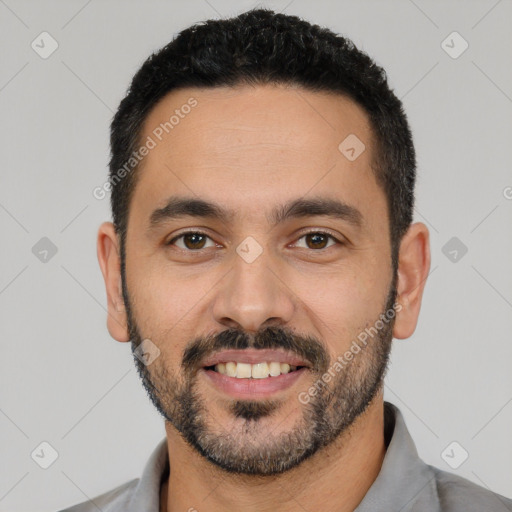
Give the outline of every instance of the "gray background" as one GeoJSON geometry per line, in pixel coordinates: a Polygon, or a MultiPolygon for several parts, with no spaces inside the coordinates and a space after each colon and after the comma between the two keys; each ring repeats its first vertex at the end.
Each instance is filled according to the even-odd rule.
{"type": "MultiPolygon", "coordinates": [[[[91,193],[107,176],[109,122],[131,78],[144,59],[189,24],[209,18],[234,15],[257,5],[254,1],[43,1],[0,0],[0,66],[1,154],[0,220],[2,237],[0,283],[1,340],[0,387],[0,511],[50,511],[90,498],[139,475],[147,458],[164,433],[163,422],[145,394],[134,367],[129,345],[113,341],[106,330],[106,295],[96,256],[96,234],[99,224],[110,217],[108,199],[96,200],[91,193]],[[60,47],[45,60],[30,47],[43,30],[49,32],[60,47]],[[30,455],[45,440],[59,453],[50,468],[42,470],[30,455]],[[56,255],[40,253],[43,236],[57,247],[56,255]]],[[[261,4],[323,24],[347,36],[385,68],[398,96],[402,98],[414,133],[419,165],[416,218],[430,226],[432,263],[418,328],[410,340],[395,340],[385,398],[401,408],[423,460],[512,498],[512,340],[512,235],[512,174],[510,170],[512,131],[511,0],[459,1],[287,1],[261,4]],[[440,454],[455,440],[470,456],[458,469],[452,469],[440,454]],[[456,30],[470,45],[456,60],[446,53],[441,43],[456,30]],[[454,236],[456,246],[442,247],[454,236]],[[461,242],[469,251],[462,256],[461,242]]],[[[452,52],[461,49],[461,39],[447,39],[452,52]]],[[[460,461],[462,452],[457,444],[449,462],[460,461]]]]}

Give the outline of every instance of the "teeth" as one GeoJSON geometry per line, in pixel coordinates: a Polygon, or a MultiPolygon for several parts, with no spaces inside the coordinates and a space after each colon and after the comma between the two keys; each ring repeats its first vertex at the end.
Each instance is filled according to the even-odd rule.
{"type": "Polygon", "coordinates": [[[250,378],[251,376],[251,364],[243,363],[239,363],[237,364],[236,373],[236,377],[239,378],[250,378]]]}
{"type": "Polygon", "coordinates": [[[281,366],[279,362],[270,362],[269,367],[269,371],[271,376],[279,376],[281,373],[281,366]]]}
{"type": "Polygon", "coordinates": [[[291,365],[287,363],[271,362],[263,362],[254,364],[230,362],[215,364],[215,371],[230,377],[262,379],[270,376],[275,377],[282,374],[286,374],[297,369],[297,366],[291,365]]]}
{"type": "Polygon", "coordinates": [[[268,377],[269,373],[269,368],[267,362],[262,362],[264,363],[260,363],[252,365],[252,372],[251,374],[252,378],[264,378],[268,377]]]}
{"type": "Polygon", "coordinates": [[[237,371],[237,364],[234,362],[227,362],[226,365],[226,375],[232,377],[236,377],[237,371]]]}

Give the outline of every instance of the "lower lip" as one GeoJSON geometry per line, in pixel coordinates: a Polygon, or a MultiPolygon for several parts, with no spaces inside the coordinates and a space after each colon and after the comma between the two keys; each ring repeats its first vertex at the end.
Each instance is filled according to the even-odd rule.
{"type": "Polygon", "coordinates": [[[226,393],[235,398],[242,398],[246,399],[253,398],[265,398],[277,392],[285,390],[291,387],[308,369],[304,367],[289,373],[274,377],[269,377],[261,379],[231,377],[212,370],[201,369],[201,373],[218,389],[226,393]]]}

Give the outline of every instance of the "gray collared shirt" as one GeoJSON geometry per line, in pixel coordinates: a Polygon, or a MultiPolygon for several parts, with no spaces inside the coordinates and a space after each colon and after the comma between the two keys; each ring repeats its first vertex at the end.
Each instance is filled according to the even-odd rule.
{"type": "MultiPolygon", "coordinates": [[[[512,511],[512,500],[492,492],[463,478],[424,463],[419,457],[414,443],[409,433],[400,410],[390,402],[384,402],[385,412],[385,434],[387,449],[379,475],[370,488],[355,512],[479,512],[503,512],[512,511]]],[[[146,464],[140,479],[134,479],[89,501],[81,503],[61,511],[66,512],[116,512],[159,512],[160,487],[163,479],[168,475],[169,463],[166,438],[164,438],[154,450],[146,464]]]]}

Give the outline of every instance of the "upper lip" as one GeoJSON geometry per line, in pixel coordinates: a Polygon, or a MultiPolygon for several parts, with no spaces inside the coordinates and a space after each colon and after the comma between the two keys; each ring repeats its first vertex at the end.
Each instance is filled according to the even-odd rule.
{"type": "Polygon", "coordinates": [[[287,363],[292,366],[305,366],[310,367],[310,364],[305,360],[290,352],[268,349],[255,350],[251,349],[245,349],[241,350],[224,350],[211,355],[203,363],[203,367],[213,366],[219,363],[234,362],[240,363],[255,364],[263,362],[274,362],[287,363]]]}

